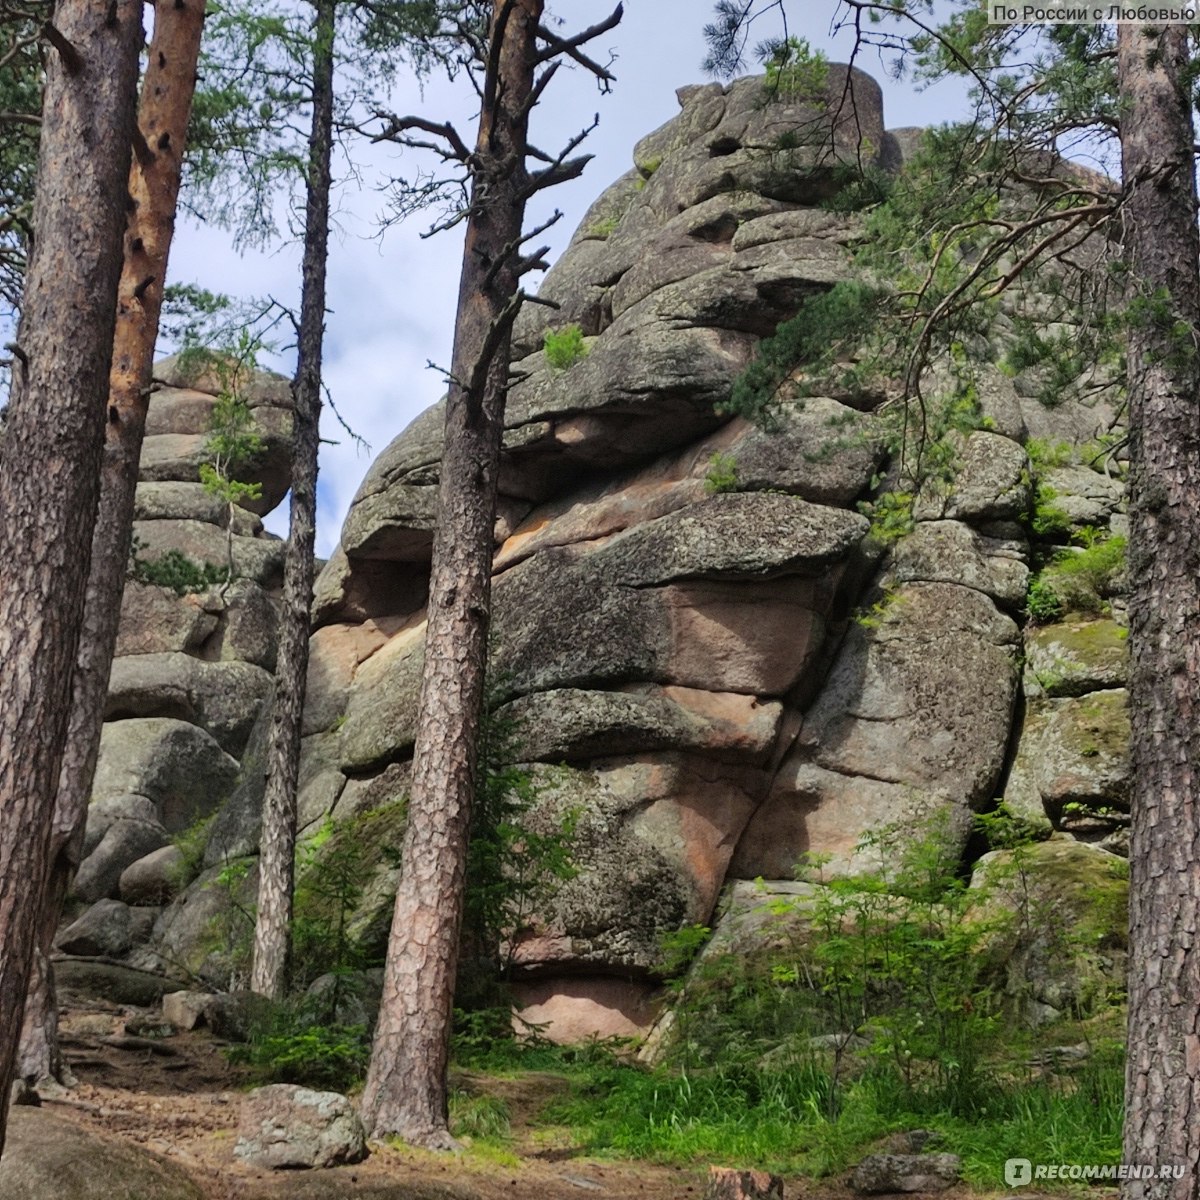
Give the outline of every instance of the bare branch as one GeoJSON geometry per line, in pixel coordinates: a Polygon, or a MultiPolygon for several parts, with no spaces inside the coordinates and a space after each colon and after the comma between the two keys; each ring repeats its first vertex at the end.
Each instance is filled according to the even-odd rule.
{"type": "MultiPolygon", "coordinates": [[[[571,139],[561,152],[542,170],[530,173],[528,182],[523,190],[526,198],[530,197],[543,190],[579,176],[593,156],[585,155],[572,159],[567,158],[589,135],[598,126],[600,114],[596,114],[591,124],[571,139]]],[[[548,161],[548,156],[537,152],[542,161],[548,161]]]]}
{"type": "Polygon", "coordinates": [[[41,26],[41,34],[57,51],[63,63],[64,68],[69,75],[78,75],[83,67],[83,61],[76,47],[48,20],[41,26]]]}
{"type": "Polygon", "coordinates": [[[450,121],[439,124],[417,116],[400,117],[378,109],[374,116],[387,123],[387,127],[372,137],[372,142],[389,141],[430,150],[440,154],[444,159],[469,164],[472,156],[466,144],[450,121]],[[444,140],[445,146],[407,139],[400,136],[409,130],[418,130],[444,140]]]}
{"type": "Polygon", "coordinates": [[[501,345],[511,330],[526,298],[524,291],[518,290],[507,302],[490,325],[471,372],[471,376],[465,388],[472,397],[481,397],[486,379],[501,345]]]}
{"type": "Polygon", "coordinates": [[[572,37],[562,39],[541,25],[537,28],[537,36],[547,44],[535,60],[539,65],[565,55],[593,73],[600,82],[603,90],[608,91],[615,77],[609,70],[581,52],[579,48],[617,26],[623,18],[623,4],[618,4],[615,10],[604,20],[572,37]]]}

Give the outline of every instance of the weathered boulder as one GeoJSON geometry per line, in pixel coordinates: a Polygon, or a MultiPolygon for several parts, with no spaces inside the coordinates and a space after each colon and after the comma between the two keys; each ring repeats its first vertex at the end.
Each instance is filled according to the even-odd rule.
{"type": "Polygon", "coordinates": [[[241,754],[255,720],[273,687],[272,676],[261,667],[241,661],[207,662],[179,653],[138,655],[114,660],[104,716],[109,723],[129,717],[168,718],[194,725],[209,733],[221,749],[234,756],[241,754]]]}
{"type": "Polygon", "coordinates": [[[1125,484],[1120,480],[1085,466],[1061,466],[1047,469],[1039,475],[1040,484],[1053,492],[1053,504],[1065,514],[1073,527],[1080,528],[1087,526],[1103,528],[1110,525],[1115,515],[1126,507],[1125,484]]]}
{"type": "Polygon", "coordinates": [[[186,863],[183,851],[177,846],[172,844],[153,851],[134,862],[123,871],[119,878],[119,892],[121,900],[130,905],[161,905],[169,902],[190,881],[185,878],[186,863]]]}
{"type": "Polygon", "coordinates": [[[731,456],[739,490],[782,490],[816,503],[847,507],[867,489],[884,453],[872,435],[870,419],[833,399],[811,396],[803,401],[780,404],[769,430],[737,420],[731,423],[733,433],[727,453],[731,456]]]}
{"type": "Polygon", "coordinates": [[[689,688],[634,685],[619,691],[556,689],[522,696],[499,711],[502,718],[513,720],[522,757],[530,761],[557,762],[660,750],[689,750],[721,759],[760,762],[773,750],[782,714],[781,704],[761,701],[752,695],[711,692],[689,688]]]}
{"type": "Polygon", "coordinates": [[[260,517],[238,506],[230,510],[228,503],[208,490],[203,484],[181,481],[139,482],[135,496],[134,521],[168,520],[201,521],[225,528],[228,521],[232,521],[234,534],[251,538],[260,535],[263,527],[260,517]]]}
{"type": "Polygon", "coordinates": [[[244,473],[262,485],[262,499],[244,502],[244,507],[260,515],[269,512],[282,500],[290,484],[290,447],[293,423],[290,384],[285,378],[266,371],[248,371],[239,366],[199,361],[196,356],[174,355],[155,365],[155,390],[151,393],[140,475],[143,481],[198,481],[200,463],[208,457],[207,444],[216,397],[233,386],[249,408],[263,445],[253,462],[243,467],[244,473]]]}
{"type": "Polygon", "coordinates": [[[89,806],[82,853],[85,858],[95,850],[107,832],[116,822],[126,820],[161,825],[154,802],[144,796],[127,794],[94,799],[89,806]]]}
{"type": "Polygon", "coordinates": [[[222,621],[209,649],[211,656],[221,661],[238,661],[258,666],[269,672],[275,671],[278,633],[278,613],[274,601],[263,587],[249,579],[234,579],[227,588],[214,590],[221,603],[222,621]]]}
{"type": "Polygon", "coordinates": [[[926,1154],[873,1154],[866,1157],[858,1164],[851,1175],[850,1184],[855,1192],[868,1195],[942,1191],[954,1187],[961,1175],[961,1159],[956,1155],[945,1153],[926,1154]]]}
{"type": "Polygon", "coordinates": [[[11,1109],[3,1158],[0,1162],[0,1194],[13,1200],[203,1200],[203,1192],[177,1164],[114,1137],[104,1138],[42,1108],[18,1106],[11,1109]]]}
{"type": "MultiPolygon", "coordinates": [[[[639,783],[664,783],[665,771],[655,772],[653,766],[617,761],[612,771],[592,773],[563,767],[538,770],[538,803],[530,822],[537,831],[548,835],[562,830],[568,817],[573,830],[570,844],[579,869],[573,878],[561,882],[535,928],[520,933],[512,949],[512,961],[518,969],[584,964],[621,974],[650,971],[660,966],[662,934],[681,925],[689,914],[702,910],[695,880],[690,874],[682,843],[656,845],[631,823],[642,800],[637,790],[639,783]]],[[[743,797],[742,806],[748,812],[751,802],[743,797]]]]}
{"type": "MultiPolygon", "coordinates": [[[[152,802],[155,816],[169,832],[180,832],[198,819],[213,814],[229,794],[238,771],[237,762],[221,749],[213,737],[194,724],[162,715],[109,721],[103,726],[99,757],[92,792],[93,802],[119,796],[143,796],[152,802]]],[[[192,661],[181,656],[166,656],[172,661],[192,661]]],[[[144,656],[160,662],[159,656],[144,656]]]]}
{"type": "Polygon", "coordinates": [[[73,894],[82,899],[92,901],[117,895],[121,875],[129,866],[149,853],[163,847],[169,839],[169,833],[159,821],[117,820],[108,826],[95,848],[83,859],[72,885],[73,894]]]}
{"type": "Polygon", "coordinates": [[[1128,753],[1129,719],[1125,689],[1106,689],[1071,698],[1031,700],[1027,708],[1016,757],[1004,798],[1012,810],[1037,817],[1038,805],[1055,826],[1100,835],[1127,823],[1132,789],[1132,771],[1128,753]]]}
{"type": "Polygon", "coordinates": [[[177,551],[196,563],[226,569],[232,561],[232,578],[245,578],[268,587],[277,586],[281,580],[285,543],[272,536],[251,537],[235,534],[231,536],[220,526],[203,521],[162,519],[134,522],[134,533],[139,543],[139,557],[152,564],[171,551],[177,551]]]}
{"type": "Polygon", "coordinates": [[[242,754],[236,778],[226,801],[215,814],[204,843],[203,866],[211,867],[233,859],[249,856],[256,851],[261,828],[262,808],[265,792],[267,755],[272,719],[272,704],[266,703],[259,712],[242,754]]]}
{"type": "Polygon", "coordinates": [[[515,983],[513,991],[517,1031],[530,1026],[537,1027],[542,1035],[554,1042],[569,1045],[595,1038],[641,1038],[653,1024],[659,1012],[654,1000],[657,988],[649,983],[603,976],[591,977],[568,976],[515,983]]]}
{"type": "Polygon", "coordinates": [[[101,899],[57,935],[55,946],[62,953],[82,956],[121,957],[136,943],[148,935],[153,924],[154,914],[145,910],[136,910],[119,901],[101,899]]]}
{"type": "Polygon", "coordinates": [[[952,583],[980,591],[1008,611],[1017,611],[1024,605],[1029,582],[1028,545],[1022,540],[989,537],[960,521],[939,520],[920,523],[894,546],[889,564],[889,576],[898,583],[952,583]]]}
{"type": "Polygon", "coordinates": [[[281,1084],[255,1089],[242,1102],[234,1154],[250,1165],[272,1169],[331,1167],[343,1163],[358,1162],[366,1156],[366,1134],[361,1122],[349,1101],[339,1093],[314,1091],[293,1085],[281,1084]]]}
{"type": "Polygon", "coordinates": [[[1111,619],[1076,617],[1045,626],[1026,629],[1024,640],[1026,658],[1025,689],[1027,695],[1056,697],[1081,696],[1091,691],[1124,687],[1128,674],[1127,629],[1111,619]]]}
{"type": "Polygon", "coordinates": [[[952,482],[948,484],[929,484],[922,491],[915,508],[915,516],[920,520],[956,519],[971,522],[1018,519],[1028,511],[1032,497],[1028,456],[1022,446],[1002,435],[987,431],[975,431],[964,439],[952,482]]]}
{"type": "Polygon", "coordinates": [[[851,628],[827,682],[806,717],[796,752],[826,770],[931,791],[942,791],[973,807],[989,801],[1001,770],[1016,691],[1016,626],[982,594],[969,588],[939,583],[904,584],[887,593],[873,612],[851,628]]]}
{"type": "MultiPolygon", "coordinates": [[[[248,916],[256,902],[258,879],[258,859],[239,859],[205,871],[159,915],[148,945],[134,952],[130,959],[134,964],[152,970],[181,970],[216,990],[228,990],[240,957],[244,960],[252,933],[252,921],[248,916]]],[[[181,984],[165,990],[180,990],[181,984]]]]}
{"type": "Polygon", "coordinates": [[[367,620],[361,623],[328,625],[316,630],[310,639],[303,719],[303,733],[311,734],[331,728],[346,712],[349,690],[359,666],[384,645],[390,636],[397,631],[397,622],[367,620]]]}
{"type": "Polygon", "coordinates": [[[399,758],[411,751],[415,734],[416,712],[422,666],[425,625],[422,621],[401,630],[359,668],[347,693],[339,740],[340,765],[345,769],[361,770],[399,758]]]}
{"type": "Polygon", "coordinates": [[[127,580],[123,593],[121,616],[116,651],[117,656],[173,652],[197,653],[216,630],[220,621],[220,606],[206,593],[179,596],[169,588],[127,580]]]}
{"type": "Polygon", "coordinates": [[[1107,1004],[1123,985],[1128,939],[1128,863],[1116,855],[1059,833],[1046,842],[986,854],[976,863],[970,886],[986,895],[984,914],[990,909],[1008,918],[993,936],[990,954],[1004,968],[1007,994],[1021,1015],[1039,1024],[1067,1013],[1083,1016],[1107,1004]]]}
{"type": "Polygon", "coordinates": [[[171,964],[157,964],[159,969],[153,971],[94,959],[56,956],[54,960],[55,979],[60,998],[65,995],[107,1001],[113,1004],[146,1007],[157,1006],[165,993],[179,990],[185,986],[184,982],[172,974],[171,964]]]}
{"type": "Polygon", "coordinates": [[[214,997],[212,993],[191,991],[181,991],[165,994],[162,998],[162,1018],[177,1030],[187,1031],[209,1022],[209,1013],[214,997]]]}

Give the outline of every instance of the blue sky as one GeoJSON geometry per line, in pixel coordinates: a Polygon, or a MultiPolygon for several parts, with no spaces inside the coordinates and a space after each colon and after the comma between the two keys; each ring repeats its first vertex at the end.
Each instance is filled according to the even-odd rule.
{"type": "MultiPolygon", "coordinates": [[[[412,173],[416,156],[384,145],[362,148],[359,177],[339,187],[330,262],[325,377],[339,411],[372,448],[369,453],[355,447],[327,413],[322,436],[340,444],[323,447],[319,494],[318,553],[326,557],[336,545],[345,512],[372,458],[443,391],[439,375],[425,364],[449,361],[461,250],[459,230],[422,240],[429,222],[417,217],[377,238],[383,198],[378,188],[389,173],[412,173]]],[[[626,0],[623,24],[594,44],[595,56],[615,52],[617,82],[609,95],[599,95],[593,78],[578,70],[559,72],[535,117],[533,139],[545,150],[556,150],[599,113],[601,123],[584,148],[596,156],[580,179],[543,195],[544,207],[530,214],[531,223],[559,207],[564,219],[545,236],[558,256],[593,198],[630,166],[635,141],[677,114],[676,88],[705,80],[700,65],[705,53],[702,28],[712,12],[709,0],[626,0]]],[[[299,249],[295,246],[239,256],[231,249],[231,233],[190,223],[179,227],[171,263],[171,277],[235,295],[270,295],[297,306],[299,249]]],[[[888,78],[888,64],[866,50],[857,62],[883,85],[887,126],[928,125],[952,119],[966,109],[960,87],[942,84],[924,91],[888,78]]],[[[402,80],[394,100],[394,110],[451,120],[473,142],[473,94],[464,79],[455,84],[433,79],[423,89],[402,80]]],[[[829,36],[837,0],[799,0],[789,5],[790,31],[841,62],[853,48],[848,39],[829,36]]],[[[563,0],[553,7],[572,30],[597,22],[611,10],[608,0],[563,0]]],[[[270,529],[286,532],[286,505],[267,519],[270,529]]],[[[269,366],[290,374],[293,359],[282,351],[269,366]]],[[[776,32],[766,19],[762,35],[776,32]]]]}

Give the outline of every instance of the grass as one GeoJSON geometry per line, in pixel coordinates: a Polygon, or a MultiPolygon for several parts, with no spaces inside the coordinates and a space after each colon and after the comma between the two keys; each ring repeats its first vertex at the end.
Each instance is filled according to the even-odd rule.
{"type": "MultiPolygon", "coordinates": [[[[580,1061],[568,1050],[534,1048],[528,1066],[543,1069],[555,1064],[572,1086],[567,1098],[553,1100],[531,1118],[531,1137],[552,1136],[585,1154],[684,1166],[700,1163],[747,1163],[781,1173],[823,1177],[848,1169],[889,1134],[919,1128],[936,1131],[936,1149],[961,1155],[965,1182],[988,1191],[1002,1186],[1004,1160],[1019,1156],[1042,1162],[1119,1163],[1123,1067],[1116,1052],[1100,1052],[1069,1074],[1039,1076],[1023,1064],[1003,1079],[999,1070],[973,1097],[974,1111],[966,1116],[932,1086],[903,1087],[893,1072],[870,1068],[841,1090],[839,1109],[831,1114],[829,1076],[816,1060],[781,1071],[732,1066],[688,1074],[661,1069],[649,1071],[615,1061],[580,1061]]],[[[456,1130],[499,1150],[509,1145],[507,1105],[477,1095],[451,1101],[456,1130]]]]}

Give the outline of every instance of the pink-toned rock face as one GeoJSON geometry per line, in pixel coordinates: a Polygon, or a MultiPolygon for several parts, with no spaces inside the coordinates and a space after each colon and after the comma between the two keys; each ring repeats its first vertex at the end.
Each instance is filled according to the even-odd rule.
{"type": "Polygon", "coordinates": [[[627,799],[634,813],[628,827],[681,871],[691,884],[687,921],[706,923],[712,912],[729,863],[741,833],[767,786],[767,777],[758,770],[725,765],[690,756],[648,757],[621,765],[602,765],[597,774],[609,789],[627,799]]]}
{"type": "Polygon", "coordinates": [[[353,625],[342,624],[325,626],[315,632],[310,640],[303,732],[307,734],[329,728],[345,711],[348,691],[359,665],[381,648],[401,624],[399,619],[380,618],[353,625]]]}
{"type": "Polygon", "coordinates": [[[527,1024],[538,1026],[542,1035],[559,1044],[571,1044],[595,1038],[638,1038],[645,1035],[658,1015],[652,1000],[656,988],[647,983],[604,977],[569,977],[514,984],[513,989],[518,1032],[527,1024]]]}
{"type": "Polygon", "coordinates": [[[791,579],[760,583],[695,582],[662,589],[670,620],[670,652],[663,672],[675,683],[695,688],[779,696],[796,684],[819,652],[825,632],[824,618],[812,608],[822,593],[831,595],[841,571],[835,568],[821,581],[791,579]]]}
{"type": "MultiPolygon", "coordinates": [[[[739,842],[729,870],[730,879],[791,879],[805,854],[829,859],[819,870],[820,877],[836,877],[873,869],[880,865],[878,853],[858,849],[864,835],[904,821],[914,825],[948,802],[942,797],[923,796],[910,787],[857,776],[842,775],[799,760],[782,766],[769,798],[753,816],[739,842]]],[[[971,821],[965,805],[949,808],[951,822],[964,838],[971,821]]]]}

